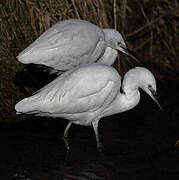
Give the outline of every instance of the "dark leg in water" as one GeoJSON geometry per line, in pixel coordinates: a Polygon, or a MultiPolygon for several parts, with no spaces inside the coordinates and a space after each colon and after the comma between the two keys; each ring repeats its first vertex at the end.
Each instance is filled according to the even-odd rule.
{"type": "Polygon", "coordinates": [[[73,122],[69,122],[64,131],[64,135],[62,139],[64,140],[65,146],[68,152],[69,148],[68,135],[68,131],[72,123],[73,122]]]}

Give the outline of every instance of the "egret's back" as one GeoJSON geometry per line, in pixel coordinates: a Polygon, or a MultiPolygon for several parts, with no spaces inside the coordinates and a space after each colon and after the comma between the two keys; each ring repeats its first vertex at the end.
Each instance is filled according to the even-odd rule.
{"type": "Polygon", "coordinates": [[[91,65],[84,65],[73,69],[65,73],[37,92],[36,94],[17,103],[15,107],[16,111],[20,113],[36,113],[40,112],[56,114],[67,113],[67,114],[74,113],[81,113],[91,111],[98,109],[103,105],[107,97],[111,96],[111,102],[116,95],[120,87],[120,77],[116,70],[109,66],[97,64],[93,64],[91,65]]]}
{"type": "Polygon", "coordinates": [[[101,57],[105,50],[104,41],[104,34],[102,30],[96,26],[89,22],[80,20],[71,19],[69,20],[61,21],[55,24],[45,32],[29,46],[20,53],[17,58],[21,63],[27,64],[31,63],[45,65],[53,68],[57,70],[67,70],[77,66],[81,64],[86,64],[95,61],[101,57]]]}

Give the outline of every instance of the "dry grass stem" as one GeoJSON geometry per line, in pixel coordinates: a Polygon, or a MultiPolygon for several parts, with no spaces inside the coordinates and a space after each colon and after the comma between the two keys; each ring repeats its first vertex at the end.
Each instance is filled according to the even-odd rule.
{"type": "Polygon", "coordinates": [[[117,29],[117,7],[116,0],[113,0],[113,7],[114,21],[114,29],[117,29]]]}
{"type": "Polygon", "coordinates": [[[80,15],[79,14],[74,0],[71,0],[74,8],[75,10],[76,16],[77,14],[78,19],[80,19],[80,15]]]}

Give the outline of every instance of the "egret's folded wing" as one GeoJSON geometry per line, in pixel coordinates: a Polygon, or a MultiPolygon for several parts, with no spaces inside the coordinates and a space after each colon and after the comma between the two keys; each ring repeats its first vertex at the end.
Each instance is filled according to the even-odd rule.
{"type": "Polygon", "coordinates": [[[117,72],[112,68],[108,66],[97,64],[92,64],[91,66],[87,65],[78,67],[68,71],[60,76],[56,79],[40,90],[34,95],[19,102],[16,106],[16,111],[25,113],[29,112],[38,112],[57,114],[63,114],[67,113],[67,114],[87,112],[91,111],[95,111],[104,105],[104,103],[110,104],[116,96],[120,88],[121,84],[121,78],[117,72]]]}
{"type": "Polygon", "coordinates": [[[80,59],[84,55],[92,53],[96,47],[99,41],[104,40],[104,35],[100,29],[92,25],[87,23],[83,23],[78,25],[73,23],[69,24],[58,24],[54,26],[41,35],[38,39],[20,53],[17,57],[19,61],[25,64],[28,63],[43,64],[55,68],[55,66],[61,66],[63,71],[63,67],[71,63],[75,63],[75,59],[76,60],[80,59]]]}
{"type": "MultiPolygon", "coordinates": [[[[49,113],[62,114],[68,113],[66,114],[80,113],[92,111],[96,111],[98,109],[103,106],[104,103],[108,96],[112,94],[116,95],[116,91],[114,94],[113,92],[114,82],[110,81],[109,81],[103,86],[97,86],[94,88],[86,88],[86,84],[82,84],[85,86],[81,86],[81,88],[85,87],[81,92],[81,89],[77,86],[76,86],[70,90],[66,91],[66,90],[62,88],[59,94],[59,91],[54,92],[54,95],[51,94],[51,98],[45,98],[44,108],[43,111],[48,111],[49,113]]],[[[112,101],[114,97],[110,99],[112,101]]]]}
{"type": "Polygon", "coordinates": [[[69,114],[87,112],[91,111],[95,111],[103,105],[107,97],[112,93],[114,85],[114,82],[110,81],[106,84],[106,85],[97,89],[98,88],[92,90],[92,91],[88,90],[84,93],[78,93],[76,92],[81,90],[77,88],[67,91],[63,88],[59,89],[55,89],[55,88],[49,91],[47,90],[43,90],[43,91],[28,98],[23,99],[23,100],[16,104],[15,108],[18,113],[31,113],[36,112],[58,114],[69,114]]]}

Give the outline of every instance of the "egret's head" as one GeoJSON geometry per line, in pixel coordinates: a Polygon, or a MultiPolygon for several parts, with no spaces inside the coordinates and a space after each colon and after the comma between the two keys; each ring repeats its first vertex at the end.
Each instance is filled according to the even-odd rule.
{"type": "Polygon", "coordinates": [[[139,87],[145,91],[157,104],[162,111],[163,109],[160,105],[157,99],[157,92],[156,81],[153,75],[148,69],[141,67],[137,67],[133,69],[138,73],[139,87]]]}
{"type": "Polygon", "coordinates": [[[142,62],[141,61],[135,54],[135,53],[128,49],[122,36],[119,32],[114,29],[103,29],[103,30],[105,34],[105,39],[107,43],[107,45],[113,49],[115,49],[124,53],[136,60],[136,61],[141,63],[142,64],[144,63],[142,62]]]}

